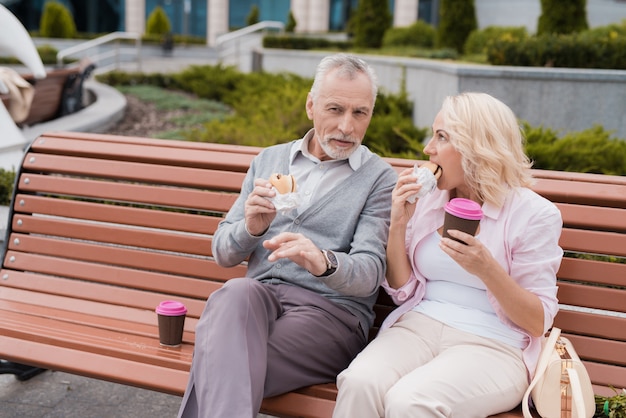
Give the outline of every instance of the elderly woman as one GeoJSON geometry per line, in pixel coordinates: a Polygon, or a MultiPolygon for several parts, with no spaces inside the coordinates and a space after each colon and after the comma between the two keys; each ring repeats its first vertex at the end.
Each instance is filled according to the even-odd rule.
{"type": "Polygon", "coordinates": [[[387,254],[388,271],[383,286],[399,306],[387,319],[378,335],[338,378],[339,391],[334,416],[342,418],[357,417],[484,417],[511,409],[520,403],[537,363],[543,335],[551,326],[558,307],[556,296],[556,275],[563,253],[558,244],[562,226],[561,214],[554,205],[531,190],[530,162],[523,149],[523,138],[516,117],[506,105],[488,94],[465,93],[446,98],[433,124],[433,134],[424,151],[442,171],[435,190],[415,201],[413,197],[421,189],[411,168],[401,173],[392,195],[392,207],[387,254]],[[475,236],[456,230],[449,230],[450,237],[442,237],[445,204],[454,198],[470,199],[480,205],[483,215],[475,236]]]}

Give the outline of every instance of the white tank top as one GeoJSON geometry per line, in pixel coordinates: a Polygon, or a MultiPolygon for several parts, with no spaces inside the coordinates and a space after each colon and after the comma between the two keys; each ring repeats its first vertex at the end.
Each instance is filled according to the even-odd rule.
{"type": "Polygon", "coordinates": [[[413,310],[422,313],[451,327],[484,337],[497,340],[518,348],[524,348],[528,345],[527,337],[522,333],[511,328],[500,321],[488,299],[485,285],[478,277],[467,272],[438,247],[441,237],[436,231],[426,237],[417,246],[415,256],[415,264],[422,275],[427,278],[426,283],[426,292],[424,298],[413,310]]]}

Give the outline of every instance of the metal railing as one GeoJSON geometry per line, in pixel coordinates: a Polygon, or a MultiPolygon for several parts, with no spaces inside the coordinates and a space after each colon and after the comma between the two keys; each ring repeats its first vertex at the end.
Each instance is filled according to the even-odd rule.
{"type": "Polygon", "coordinates": [[[277,21],[262,21],[235,31],[220,35],[216,39],[216,46],[218,53],[219,60],[228,64],[240,64],[240,58],[242,54],[246,54],[251,55],[252,49],[262,45],[258,38],[250,39],[250,35],[263,31],[272,30],[284,31],[284,23],[277,21]]]}
{"type": "Polygon", "coordinates": [[[57,66],[62,67],[65,58],[73,56],[80,58],[87,58],[98,67],[96,72],[100,73],[108,71],[112,69],[119,69],[123,56],[132,56],[137,67],[137,71],[141,73],[141,49],[142,47],[141,34],[129,32],[114,32],[76,45],[57,52],[57,66]],[[134,40],[134,50],[120,45],[120,40],[134,40]],[[106,48],[101,52],[91,53],[94,48],[99,51],[101,47],[113,43],[112,47],[106,48]]]}

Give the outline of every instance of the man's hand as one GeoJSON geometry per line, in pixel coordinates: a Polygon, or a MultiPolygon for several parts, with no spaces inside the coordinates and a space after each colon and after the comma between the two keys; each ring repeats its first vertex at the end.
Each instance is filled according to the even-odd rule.
{"type": "Polygon", "coordinates": [[[327,270],[325,258],[321,251],[312,241],[301,234],[284,232],[270,239],[263,242],[263,246],[267,249],[272,251],[268,258],[269,261],[273,262],[283,258],[287,258],[304,268],[314,275],[318,276],[322,274],[327,270]]]}
{"type": "Polygon", "coordinates": [[[258,236],[262,235],[269,227],[276,215],[276,210],[273,204],[269,199],[275,196],[275,192],[272,188],[268,180],[262,179],[256,179],[254,183],[255,187],[246,200],[244,208],[245,224],[248,232],[253,235],[258,236]]]}

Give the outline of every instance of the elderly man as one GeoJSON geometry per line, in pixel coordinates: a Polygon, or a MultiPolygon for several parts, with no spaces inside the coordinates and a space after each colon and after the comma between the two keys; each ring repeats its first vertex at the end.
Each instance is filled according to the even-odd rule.
{"type": "Polygon", "coordinates": [[[365,345],[374,316],[372,309],[379,287],[385,276],[385,245],[389,224],[391,193],[397,177],[391,166],[361,144],[372,117],[377,93],[376,75],[367,64],[354,56],[339,54],[325,57],[318,66],[314,81],[306,102],[306,111],[314,126],[303,138],[264,149],[253,161],[244,181],[241,194],[217,230],[213,243],[214,258],[222,266],[234,266],[248,258],[247,277],[230,280],[209,298],[196,330],[195,352],[189,381],[179,413],[180,417],[256,418],[263,398],[280,394],[308,385],[333,381],[365,345]],[[277,211],[273,198],[277,193],[268,180],[273,173],[292,174],[297,180],[299,205],[291,211],[277,211]]]}

